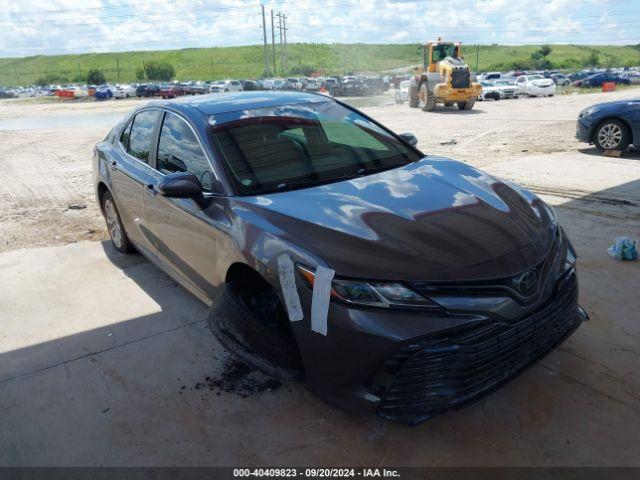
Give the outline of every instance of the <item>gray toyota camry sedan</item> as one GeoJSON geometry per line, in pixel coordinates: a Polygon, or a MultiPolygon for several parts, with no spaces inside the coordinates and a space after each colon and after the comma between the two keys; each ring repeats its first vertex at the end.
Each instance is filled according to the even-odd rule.
{"type": "Polygon", "coordinates": [[[527,190],[455,161],[421,153],[412,134],[396,134],[354,108],[322,95],[291,92],[244,92],[145,104],[128,115],[96,146],[93,162],[95,189],[114,247],[122,253],[138,250],[208,306],[210,328],[225,347],[246,362],[276,377],[302,381],[314,392],[342,408],[373,411],[384,417],[413,424],[473,399],[512,378],[562,342],[588,317],[578,304],[576,255],[552,208],[527,190]]]}

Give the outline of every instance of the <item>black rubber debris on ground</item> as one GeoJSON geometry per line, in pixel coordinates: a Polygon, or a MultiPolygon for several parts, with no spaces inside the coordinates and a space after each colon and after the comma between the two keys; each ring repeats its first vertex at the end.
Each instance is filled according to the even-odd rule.
{"type": "MultiPolygon", "coordinates": [[[[222,392],[235,394],[244,398],[265,392],[276,391],[282,387],[282,382],[276,379],[267,377],[262,373],[252,368],[246,364],[231,357],[224,364],[222,371],[218,374],[214,376],[209,376],[205,378],[204,382],[198,382],[191,388],[198,391],[203,390],[215,391],[217,396],[222,392]]],[[[179,394],[186,387],[180,387],[179,394]]]]}

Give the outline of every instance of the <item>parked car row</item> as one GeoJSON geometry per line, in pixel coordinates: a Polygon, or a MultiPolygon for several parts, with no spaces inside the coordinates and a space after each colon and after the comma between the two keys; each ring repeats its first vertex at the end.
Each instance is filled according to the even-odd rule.
{"type": "Polygon", "coordinates": [[[521,77],[528,77],[535,76],[553,81],[556,86],[564,87],[571,85],[577,87],[601,87],[603,83],[608,82],[625,85],[632,84],[640,84],[640,66],[633,69],[618,69],[592,70],[586,69],[578,72],[568,73],[563,73],[559,71],[522,71],[500,72],[486,72],[478,75],[478,81],[510,80],[514,81],[521,77]]]}

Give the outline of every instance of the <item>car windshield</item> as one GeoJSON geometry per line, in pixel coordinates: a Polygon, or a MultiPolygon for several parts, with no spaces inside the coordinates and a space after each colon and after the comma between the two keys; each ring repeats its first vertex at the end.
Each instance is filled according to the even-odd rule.
{"type": "Polygon", "coordinates": [[[401,166],[419,159],[420,155],[391,134],[359,114],[333,101],[305,103],[223,113],[210,117],[209,122],[212,126],[215,147],[225,162],[228,172],[240,195],[251,195],[313,186],[366,175],[401,166]]]}
{"type": "Polygon", "coordinates": [[[453,57],[454,53],[454,44],[441,44],[439,45],[433,45],[433,61],[435,62],[444,60],[447,57],[453,57]]]}

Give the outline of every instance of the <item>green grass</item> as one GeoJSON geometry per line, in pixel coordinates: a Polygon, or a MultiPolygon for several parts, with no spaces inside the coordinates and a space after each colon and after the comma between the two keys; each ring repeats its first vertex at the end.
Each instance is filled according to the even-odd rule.
{"type": "MultiPolygon", "coordinates": [[[[48,74],[57,76],[63,81],[73,81],[84,77],[90,68],[102,69],[109,83],[117,81],[117,61],[119,65],[121,83],[135,80],[136,69],[142,66],[143,61],[156,60],[173,64],[178,79],[256,78],[263,74],[263,50],[261,45],[235,47],[205,48],[143,52],[127,52],[9,58],[0,59],[0,85],[27,85],[48,74]]],[[[381,72],[420,63],[419,48],[414,44],[375,45],[371,44],[290,44],[288,48],[289,67],[305,66],[324,71],[328,74],[342,74],[356,70],[356,50],[358,72],[381,72]]],[[[579,68],[595,50],[602,66],[640,65],[640,48],[636,46],[596,46],[554,45],[548,59],[556,65],[568,68],[579,68]]],[[[538,46],[515,46],[483,45],[479,47],[478,70],[496,70],[519,61],[527,61],[538,46]]],[[[472,68],[476,69],[476,47],[467,45],[465,51],[465,57],[472,68]]],[[[281,75],[279,53],[277,53],[279,75],[281,75]]]]}

